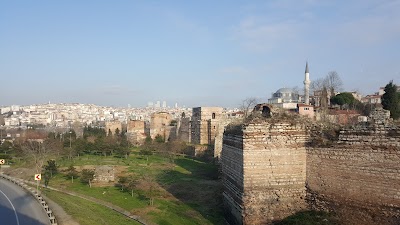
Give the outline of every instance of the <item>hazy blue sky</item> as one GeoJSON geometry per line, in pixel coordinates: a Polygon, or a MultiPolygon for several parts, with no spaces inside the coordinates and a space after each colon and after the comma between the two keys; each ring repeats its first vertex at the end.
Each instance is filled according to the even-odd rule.
{"type": "Polygon", "coordinates": [[[236,1],[229,0],[207,1],[139,1],[129,0],[103,1],[99,0],[31,1],[0,1],[0,105],[45,103],[49,101],[57,103],[68,102],[90,103],[113,106],[145,106],[148,101],[166,100],[170,106],[176,103],[188,106],[238,106],[242,100],[248,97],[256,97],[265,101],[280,87],[303,87],[305,60],[309,61],[311,81],[323,77],[331,70],[336,70],[342,79],[345,91],[359,90],[363,94],[372,94],[391,80],[400,84],[400,1],[379,0],[331,1],[318,0],[236,1]]]}

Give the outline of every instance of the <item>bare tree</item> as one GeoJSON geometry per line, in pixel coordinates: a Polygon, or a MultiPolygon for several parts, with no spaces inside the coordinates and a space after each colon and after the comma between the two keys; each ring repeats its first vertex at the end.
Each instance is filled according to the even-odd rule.
{"type": "Polygon", "coordinates": [[[258,102],[256,98],[252,97],[250,98],[246,98],[246,99],[242,101],[242,103],[240,107],[240,110],[243,111],[244,115],[244,119],[246,119],[251,113],[251,112],[257,103],[258,102]]]}
{"type": "Polygon", "coordinates": [[[300,88],[298,87],[300,86],[296,86],[292,88],[293,92],[298,95],[303,95],[304,93],[303,92],[305,91],[300,88]]]}
{"type": "Polygon", "coordinates": [[[33,161],[35,165],[36,173],[41,173],[44,163],[51,159],[55,157],[59,151],[60,151],[61,147],[60,143],[57,141],[48,139],[48,140],[41,141],[37,140],[28,140],[22,143],[21,144],[21,149],[23,157],[33,161]]]}
{"type": "Polygon", "coordinates": [[[318,79],[311,81],[310,88],[311,94],[312,92],[314,96],[316,94],[313,92],[317,92],[323,89],[325,85],[325,79],[323,78],[318,78],[318,79]]]}
{"type": "Polygon", "coordinates": [[[148,175],[146,176],[142,176],[142,178],[140,181],[140,186],[144,189],[145,193],[149,200],[149,205],[152,206],[154,205],[154,200],[156,196],[157,188],[157,184],[154,176],[152,175],[148,175]]]}
{"type": "Polygon", "coordinates": [[[339,91],[341,88],[343,84],[342,80],[341,79],[336,71],[329,71],[325,79],[325,84],[329,93],[331,97],[335,96],[335,91],[339,91]]]}
{"type": "Polygon", "coordinates": [[[317,100],[320,107],[328,107],[330,97],[335,96],[335,91],[336,91],[340,90],[343,84],[341,79],[336,71],[330,71],[325,78],[320,78],[315,80],[311,82],[310,88],[315,98],[316,97],[318,96],[317,100]]]}
{"type": "Polygon", "coordinates": [[[310,87],[311,93],[313,93],[314,98],[316,106],[327,107],[328,105],[328,97],[327,91],[326,78],[319,78],[311,82],[310,87]]]}

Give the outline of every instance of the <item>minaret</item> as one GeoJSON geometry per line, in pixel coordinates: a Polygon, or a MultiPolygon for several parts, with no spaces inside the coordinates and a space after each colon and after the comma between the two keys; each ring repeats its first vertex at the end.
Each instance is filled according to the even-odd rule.
{"type": "Polygon", "coordinates": [[[303,102],[307,105],[311,104],[309,102],[309,87],[311,82],[309,78],[309,73],[308,62],[306,62],[305,75],[305,79],[303,83],[304,83],[304,94],[305,102],[303,102]]]}

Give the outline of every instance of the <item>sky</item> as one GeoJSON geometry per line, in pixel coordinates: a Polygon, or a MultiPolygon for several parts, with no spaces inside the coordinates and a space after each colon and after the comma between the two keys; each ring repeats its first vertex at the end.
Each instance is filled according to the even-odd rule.
{"type": "Polygon", "coordinates": [[[239,107],[245,98],[256,98],[261,102],[266,102],[273,92],[283,87],[303,87],[305,65],[308,60],[311,80],[325,77],[331,71],[336,71],[343,82],[342,91],[358,91],[364,95],[373,94],[392,80],[400,85],[400,0],[394,0],[328,0],[288,0],[234,1],[230,0],[208,1],[172,0],[168,1],[122,0],[14,1],[6,0],[0,2],[0,105],[24,105],[48,103],[82,103],[121,107],[145,107],[148,102],[166,101],[169,106],[177,105],[189,107],[208,106],[239,107]]]}

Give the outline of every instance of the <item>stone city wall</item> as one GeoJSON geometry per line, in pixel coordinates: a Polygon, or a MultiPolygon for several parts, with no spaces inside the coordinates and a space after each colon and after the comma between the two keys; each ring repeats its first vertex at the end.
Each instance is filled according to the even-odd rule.
{"type": "Polygon", "coordinates": [[[110,121],[105,123],[105,131],[108,136],[110,131],[113,136],[115,133],[116,129],[118,129],[121,134],[122,130],[122,123],[118,121],[110,121]]]}
{"type": "Polygon", "coordinates": [[[391,147],[382,147],[368,146],[365,144],[362,146],[339,146],[332,148],[311,148],[307,150],[307,178],[308,198],[311,208],[320,210],[336,211],[345,224],[399,224],[400,220],[394,223],[395,218],[400,218],[400,149],[391,147]]]}
{"type": "Polygon", "coordinates": [[[226,218],[232,224],[270,224],[274,221],[282,219],[299,211],[310,209],[333,211],[339,216],[342,225],[371,225],[375,224],[386,225],[400,225],[400,128],[395,126],[389,118],[386,110],[375,110],[371,115],[368,121],[341,131],[337,142],[333,142],[330,147],[319,147],[311,146],[310,134],[302,123],[294,120],[272,119],[266,119],[251,123],[237,129],[227,129],[224,134],[223,147],[221,154],[222,173],[224,189],[223,195],[226,218]]]}
{"type": "Polygon", "coordinates": [[[190,124],[191,118],[189,117],[182,117],[178,120],[177,129],[177,139],[185,142],[190,143],[191,141],[191,134],[190,129],[191,131],[190,124]]]}
{"type": "Polygon", "coordinates": [[[339,214],[343,224],[394,224],[400,224],[400,129],[392,123],[387,112],[383,110],[373,112],[368,123],[362,123],[349,129],[341,130],[338,143],[329,148],[307,148],[307,176],[308,200],[312,209],[334,211],[339,214]]]}
{"type": "Polygon", "coordinates": [[[129,122],[128,120],[127,127],[127,132],[130,133],[136,132],[140,133],[144,133],[145,127],[145,122],[140,120],[130,120],[129,122]]]}
{"type": "Polygon", "coordinates": [[[243,137],[236,135],[224,135],[223,142],[223,148],[221,154],[222,177],[222,181],[224,189],[223,194],[224,204],[224,208],[227,215],[226,218],[231,224],[243,224],[242,220],[243,206],[243,178],[244,180],[243,171],[243,137]]]}
{"type": "Polygon", "coordinates": [[[219,160],[220,159],[223,146],[223,139],[225,128],[230,124],[243,119],[237,118],[224,118],[220,120],[217,126],[217,130],[215,131],[214,150],[214,157],[219,160]]]}

